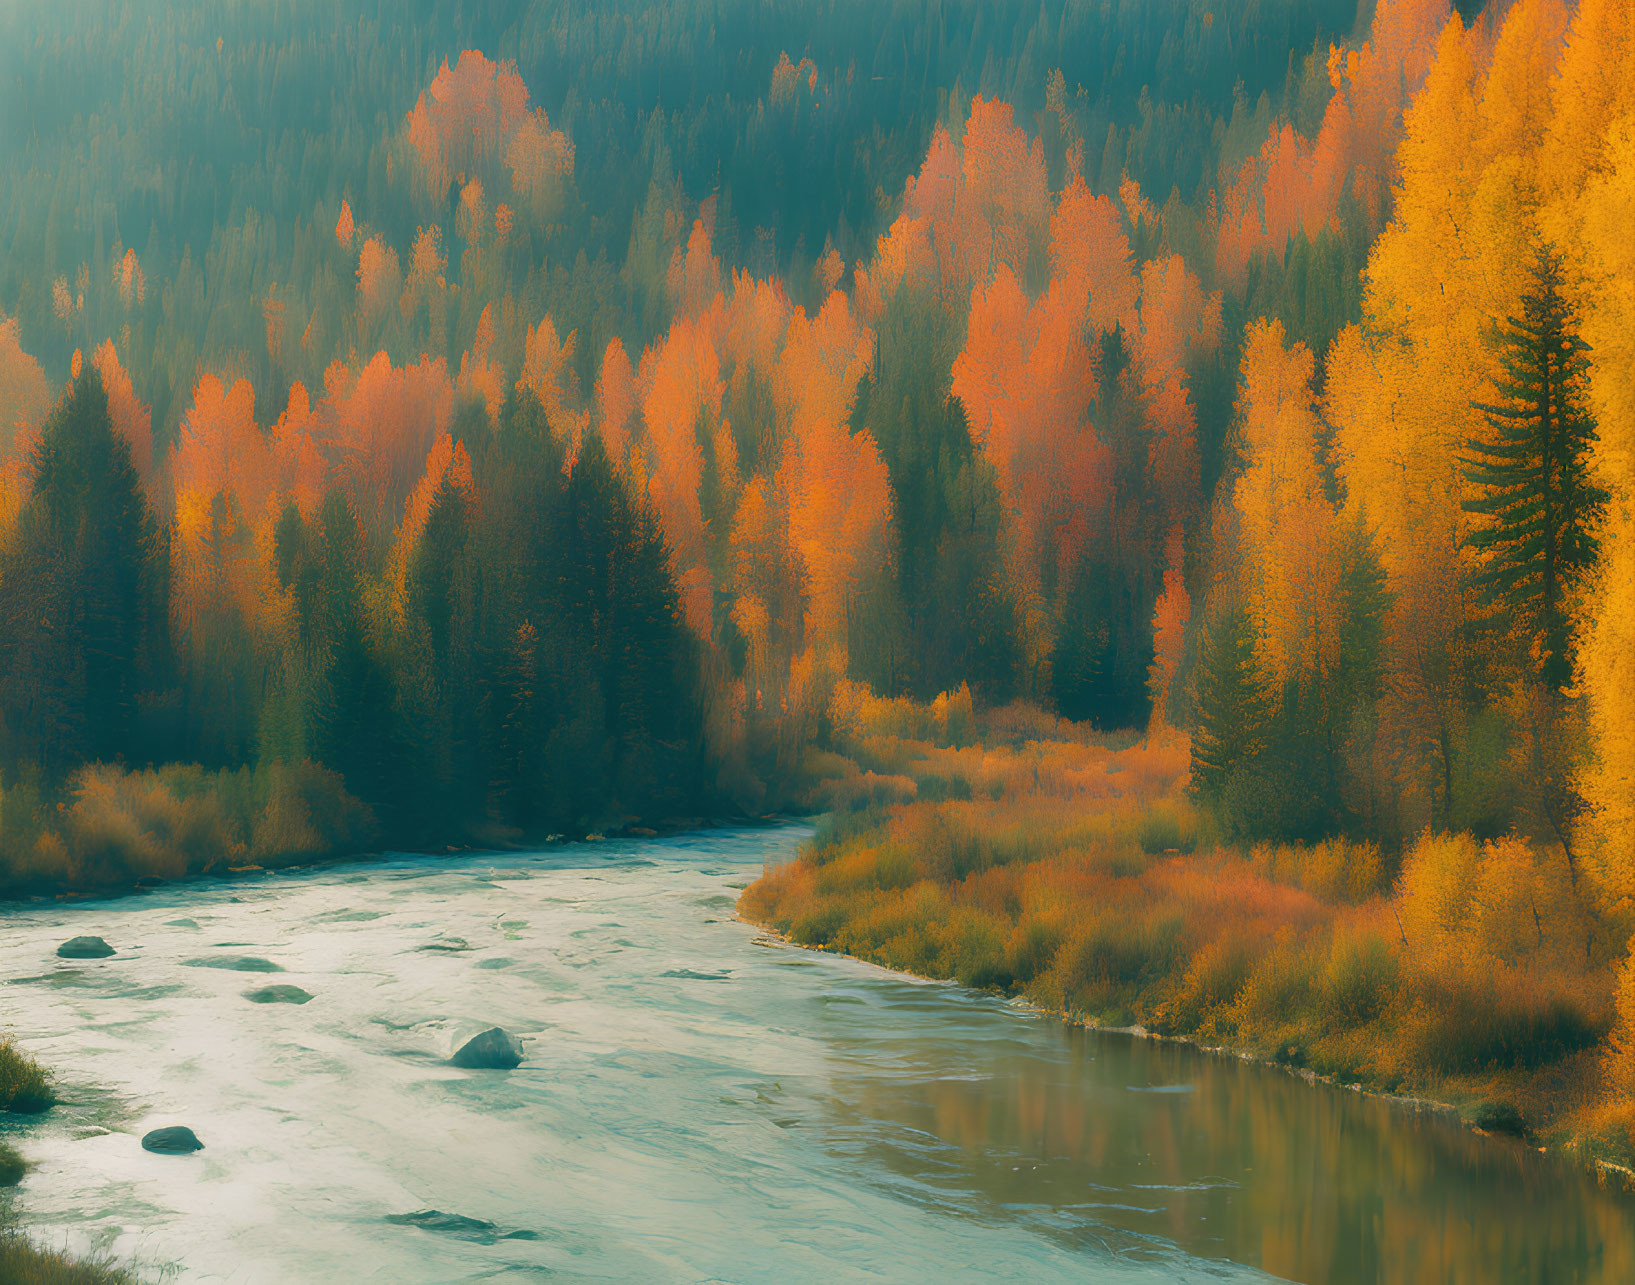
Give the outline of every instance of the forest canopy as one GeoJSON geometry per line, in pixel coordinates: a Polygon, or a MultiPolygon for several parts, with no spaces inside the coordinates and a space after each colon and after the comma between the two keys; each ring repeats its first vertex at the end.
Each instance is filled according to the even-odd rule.
{"type": "Polygon", "coordinates": [[[808,804],[833,737],[837,683],[922,701],[965,690],[984,708],[1024,701],[1102,731],[1191,736],[1193,797],[1226,836],[1295,842],[1347,835],[1398,853],[1427,827],[1549,842],[1619,915],[1631,897],[1629,557],[1629,13],[1611,0],[1451,5],[1445,0],[1071,3],[1004,15],[981,6],[811,4],[395,4],[66,5],[0,14],[0,249],[0,831],[16,878],[122,878],[120,823],[149,835],[216,827],[182,867],[373,840],[426,846],[808,804]]]}

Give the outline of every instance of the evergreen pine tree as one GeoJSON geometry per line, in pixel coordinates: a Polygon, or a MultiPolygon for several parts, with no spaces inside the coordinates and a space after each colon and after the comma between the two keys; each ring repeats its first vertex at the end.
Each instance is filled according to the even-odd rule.
{"type": "Polygon", "coordinates": [[[1571,587],[1593,563],[1597,546],[1591,528],[1607,496],[1588,479],[1587,460],[1597,432],[1586,404],[1588,346],[1577,336],[1573,312],[1561,292],[1560,258],[1544,249],[1535,263],[1520,315],[1494,328],[1491,344],[1502,373],[1495,382],[1500,397],[1495,404],[1475,404],[1490,426],[1487,439],[1470,441],[1464,475],[1480,492],[1462,507],[1491,520],[1471,535],[1470,544],[1484,555],[1474,585],[1509,613],[1539,657],[1542,677],[1555,692],[1570,684],[1573,664],[1567,602],[1571,587]]]}
{"type": "Polygon", "coordinates": [[[323,622],[320,678],[315,684],[315,738],[321,762],[342,774],[349,790],[371,805],[388,835],[395,833],[403,783],[399,772],[392,674],[384,663],[364,598],[364,532],[348,494],[334,485],[325,494],[318,517],[323,564],[321,586],[323,622]]]}
{"type": "Polygon", "coordinates": [[[1338,628],[1336,656],[1330,676],[1330,702],[1341,717],[1378,698],[1384,677],[1386,620],[1392,599],[1385,572],[1369,532],[1360,519],[1340,536],[1341,567],[1338,590],[1338,628]]]}
{"type": "Polygon", "coordinates": [[[163,582],[157,563],[158,537],[127,442],[113,428],[102,382],[88,362],[44,425],[36,452],[34,490],[20,518],[16,540],[0,565],[0,711],[9,761],[25,760],[54,772],[88,760],[140,759],[146,757],[133,742],[137,701],[145,666],[159,642],[163,582]]]}
{"type": "Polygon", "coordinates": [[[1373,773],[1367,769],[1377,722],[1376,707],[1383,689],[1386,670],[1386,625],[1393,598],[1371,533],[1361,518],[1340,533],[1341,566],[1338,590],[1338,626],[1334,661],[1329,673],[1324,725],[1327,772],[1326,796],[1332,801],[1336,820],[1349,825],[1372,824],[1378,807],[1373,788],[1373,773]]]}
{"type": "Polygon", "coordinates": [[[1153,618],[1162,580],[1161,536],[1150,472],[1152,433],[1144,384],[1121,327],[1116,326],[1098,337],[1096,428],[1111,457],[1111,496],[1105,513],[1099,516],[1057,594],[1057,640],[1053,686],[1057,708],[1065,717],[1088,721],[1103,729],[1146,726],[1151,716],[1151,695],[1146,681],[1154,656],[1153,618]]]}
{"type": "Polygon", "coordinates": [[[480,576],[471,546],[474,501],[462,487],[444,482],[438,489],[407,569],[405,605],[393,663],[405,748],[417,786],[403,801],[406,812],[418,815],[423,829],[479,817],[486,783],[480,750],[481,732],[474,625],[480,609],[480,576]]]}
{"type": "Polygon", "coordinates": [[[859,384],[852,416],[852,432],[870,431],[878,444],[891,482],[896,548],[867,590],[852,625],[852,672],[885,692],[929,699],[966,681],[994,701],[1013,696],[1018,675],[1020,620],[1017,603],[1007,584],[1000,547],[1003,520],[996,471],[973,443],[965,408],[950,392],[949,370],[959,345],[956,330],[944,311],[925,295],[906,289],[895,296],[882,321],[875,370],[859,384]]]}
{"type": "Polygon", "coordinates": [[[1246,608],[1235,604],[1210,623],[1203,647],[1197,678],[1197,724],[1192,743],[1192,789],[1196,797],[1218,803],[1234,773],[1255,764],[1265,752],[1273,713],[1255,653],[1256,637],[1253,622],[1246,608]]]}

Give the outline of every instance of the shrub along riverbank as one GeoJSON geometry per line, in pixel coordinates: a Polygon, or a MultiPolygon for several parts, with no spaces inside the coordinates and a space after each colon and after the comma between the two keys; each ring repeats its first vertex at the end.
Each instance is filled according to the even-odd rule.
{"type": "Polygon", "coordinates": [[[54,1104],[55,1098],[48,1075],[39,1064],[15,1048],[9,1040],[0,1039],[0,1112],[23,1114],[38,1114],[54,1104]]]}
{"type": "Polygon", "coordinates": [[[365,850],[378,833],[370,810],[347,791],[339,775],[311,762],[273,763],[220,771],[180,764],[139,771],[97,762],[78,769],[55,790],[31,779],[7,783],[0,796],[0,896],[51,890],[87,891],[128,888],[142,878],[172,880],[195,874],[256,866],[272,868],[365,850]]]}
{"type": "MultiPolygon", "coordinates": [[[[339,774],[311,761],[269,762],[236,768],[212,769],[195,764],[169,764],[140,770],[103,762],[85,765],[54,785],[36,776],[0,782],[0,898],[35,895],[119,893],[144,883],[173,881],[191,876],[281,868],[368,855],[387,841],[371,808],[350,792],[339,774]]],[[[773,812],[806,815],[851,808],[867,799],[893,797],[904,787],[831,752],[809,751],[760,802],[773,812]]],[[[455,821],[416,832],[412,841],[429,851],[512,846],[548,838],[499,824],[476,827],[455,821]]],[[[696,816],[610,814],[595,822],[611,833],[645,834],[699,828],[707,823],[696,816]]],[[[713,800],[738,820],[754,819],[719,797],[713,800]]]]}
{"type": "Polygon", "coordinates": [[[135,1285],[136,1278],[118,1267],[102,1263],[77,1261],[62,1252],[44,1249],[32,1243],[19,1231],[8,1225],[0,1213],[0,1279],[11,1285],[135,1285]]]}
{"type": "MultiPolygon", "coordinates": [[[[27,1166],[23,1156],[9,1144],[0,1143],[0,1280],[10,1285],[133,1285],[134,1279],[122,1270],[103,1263],[76,1262],[64,1254],[42,1248],[29,1241],[15,1225],[9,1190],[26,1176],[27,1166]]],[[[55,1100],[46,1070],[7,1041],[0,1038],[0,1112],[34,1114],[50,1107],[55,1100]]]]}
{"type": "Polygon", "coordinates": [[[1627,1165],[1634,1154],[1635,1105],[1618,1091],[1625,1038],[1616,1030],[1615,970],[1629,929],[1598,916],[1564,853],[1511,836],[1484,843],[1465,835],[1424,835],[1399,856],[1343,839],[1306,847],[1221,845],[1188,801],[1189,745],[1179,734],[1110,737],[1014,708],[975,714],[963,696],[924,708],[843,688],[835,707],[837,806],[797,862],[768,872],[742,895],[740,912],[806,945],[838,950],[902,970],[1023,996],[1072,1018],[1225,1045],[1381,1090],[1412,1093],[1459,1106],[1470,1122],[1627,1165]]]}

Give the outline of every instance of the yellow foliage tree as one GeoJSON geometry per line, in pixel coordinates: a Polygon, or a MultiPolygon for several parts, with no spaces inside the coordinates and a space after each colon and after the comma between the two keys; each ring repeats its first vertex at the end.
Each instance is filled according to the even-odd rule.
{"type": "Polygon", "coordinates": [[[1315,359],[1303,343],[1287,348],[1282,323],[1263,319],[1250,325],[1244,344],[1239,412],[1246,467],[1235,486],[1234,501],[1239,519],[1244,589],[1261,638],[1262,664],[1275,689],[1290,678],[1319,669],[1331,648],[1339,568],[1334,555],[1334,509],[1325,491],[1319,456],[1319,424],[1311,385],[1315,359]]]}
{"type": "Polygon", "coordinates": [[[1444,27],[1426,83],[1407,114],[1393,219],[1375,246],[1365,278],[1362,325],[1341,332],[1329,354],[1325,409],[1335,431],[1335,456],[1350,513],[1378,531],[1378,545],[1394,603],[1389,624],[1390,700],[1385,719],[1408,789],[1412,825],[1425,823],[1450,801],[1452,764],[1462,732],[1457,696],[1458,649],[1467,624],[1487,609],[1466,590],[1471,569],[1463,457],[1474,427],[1473,403],[1493,401],[1494,366],[1485,341],[1493,321],[1517,313],[1525,272],[1539,238],[1540,156],[1550,123],[1550,82],[1566,26],[1561,0],[1521,0],[1506,17],[1484,68],[1481,31],[1468,33],[1456,15],[1444,27]]]}
{"type": "Polygon", "coordinates": [[[1583,331],[1595,358],[1590,391],[1601,435],[1593,458],[1598,478],[1611,494],[1601,539],[1601,568],[1587,608],[1580,655],[1584,690],[1588,697],[1596,759],[1583,782],[1605,882],[1626,909],[1635,901],[1635,297],[1635,247],[1629,229],[1635,225],[1635,110],[1610,125],[1603,165],[1585,187],[1579,206],[1587,260],[1600,264],[1600,272],[1587,284],[1583,331]]]}

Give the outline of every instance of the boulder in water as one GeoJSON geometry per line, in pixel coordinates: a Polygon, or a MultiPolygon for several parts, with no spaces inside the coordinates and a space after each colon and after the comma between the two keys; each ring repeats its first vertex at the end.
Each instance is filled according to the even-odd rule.
{"type": "Polygon", "coordinates": [[[105,958],[115,954],[115,949],[99,936],[78,936],[59,945],[56,952],[59,957],[73,959],[92,959],[105,958]]]}
{"type": "Polygon", "coordinates": [[[144,1150],[161,1154],[188,1154],[203,1149],[203,1145],[191,1129],[184,1126],[168,1126],[151,1131],[142,1138],[141,1145],[144,1150]]]}
{"type": "Polygon", "coordinates": [[[411,1213],[386,1215],[386,1222],[402,1226],[411,1226],[463,1240],[484,1244],[492,1244],[504,1240],[539,1240],[538,1233],[524,1229],[503,1232],[499,1226],[491,1221],[433,1209],[426,1209],[411,1213]]]}
{"type": "Polygon", "coordinates": [[[184,961],[185,966],[219,969],[243,972],[270,973],[284,971],[280,965],[260,957],[223,955],[195,958],[184,961]]]}
{"type": "Polygon", "coordinates": [[[263,1004],[305,1004],[313,998],[311,994],[294,985],[280,984],[244,992],[244,997],[252,1003],[263,1004]]]}
{"type": "Polygon", "coordinates": [[[482,1032],[462,1045],[450,1059],[453,1065],[468,1069],[496,1069],[507,1070],[515,1068],[524,1059],[521,1041],[501,1028],[495,1027],[482,1032]]]}

